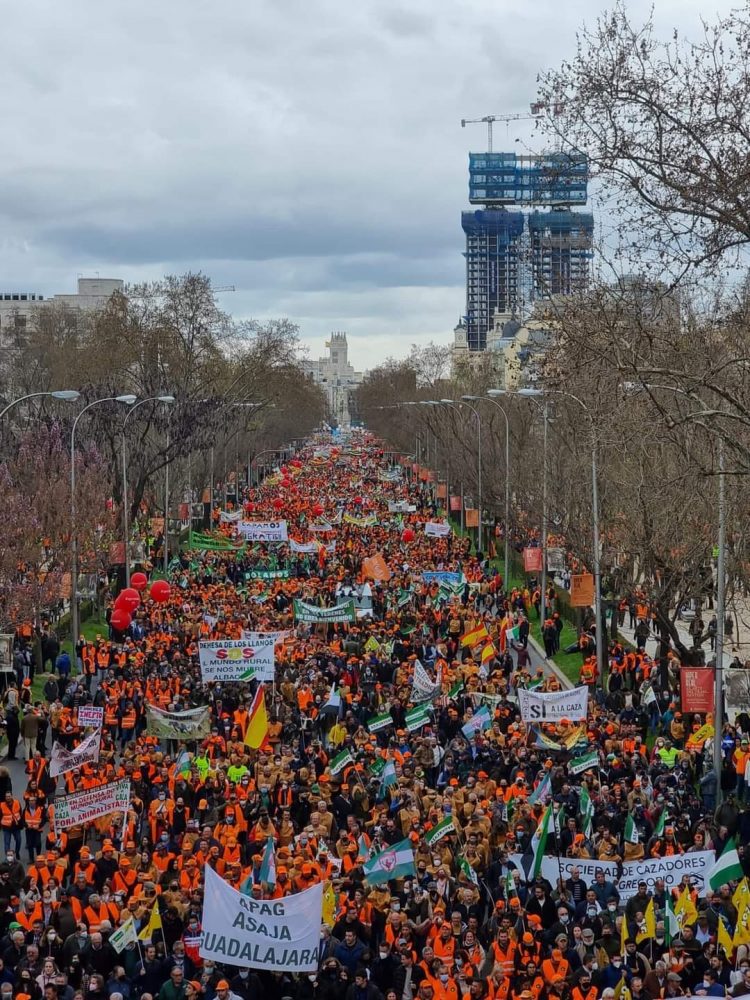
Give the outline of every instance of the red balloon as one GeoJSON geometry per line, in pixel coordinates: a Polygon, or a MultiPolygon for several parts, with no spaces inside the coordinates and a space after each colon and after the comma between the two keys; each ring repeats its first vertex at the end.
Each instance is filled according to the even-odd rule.
{"type": "Polygon", "coordinates": [[[115,603],[115,607],[122,607],[131,614],[140,604],[140,595],[133,587],[124,589],[119,593],[115,603]]]}
{"type": "Polygon", "coordinates": [[[324,508],[322,504],[316,503],[312,508],[312,512],[314,516],[321,516],[324,512],[324,508]]]}
{"type": "Polygon", "coordinates": [[[145,573],[141,572],[137,572],[131,575],[131,587],[138,592],[145,590],[148,584],[148,581],[145,573]]]}
{"type": "Polygon", "coordinates": [[[284,502],[281,498],[277,498],[273,500],[272,507],[277,511],[283,510],[284,502]]]}
{"type": "Polygon", "coordinates": [[[110,618],[110,623],[113,629],[120,632],[125,631],[128,629],[132,621],[131,616],[125,608],[121,607],[115,607],[110,618]]]}
{"type": "Polygon", "coordinates": [[[406,528],[402,531],[401,538],[402,542],[407,543],[413,542],[415,538],[415,531],[411,528],[406,528]]]}
{"type": "Polygon", "coordinates": [[[169,583],[164,580],[157,580],[151,585],[150,595],[151,599],[157,603],[164,603],[170,599],[171,589],[169,583]]]}
{"type": "Polygon", "coordinates": [[[283,476],[286,476],[288,472],[288,468],[286,465],[282,465],[284,466],[281,466],[280,471],[283,476]]]}
{"type": "Polygon", "coordinates": [[[286,489],[288,489],[292,486],[291,480],[285,478],[281,482],[281,486],[286,489]]]}
{"type": "Polygon", "coordinates": [[[295,468],[301,468],[302,466],[302,462],[298,459],[293,459],[289,464],[293,466],[295,468]]]}
{"type": "Polygon", "coordinates": [[[353,499],[354,504],[359,505],[363,504],[363,498],[360,496],[355,496],[353,499]]]}

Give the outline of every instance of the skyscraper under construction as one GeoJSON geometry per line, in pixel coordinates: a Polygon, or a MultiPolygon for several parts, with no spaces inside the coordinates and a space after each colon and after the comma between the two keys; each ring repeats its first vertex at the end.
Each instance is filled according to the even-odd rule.
{"type": "Polygon", "coordinates": [[[480,208],[462,213],[462,226],[466,236],[466,334],[469,351],[485,351],[495,312],[510,313],[521,319],[537,300],[586,288],[589,279],[593,239],[593,214],[573,211],[573,206],[586,205],[589,162],[584,154],[556,153],[522,157],[513,153],[489,152],[469,154],[469,201],[480,208]],[[522,208],[535,209],[527,214],[522,208]]]}

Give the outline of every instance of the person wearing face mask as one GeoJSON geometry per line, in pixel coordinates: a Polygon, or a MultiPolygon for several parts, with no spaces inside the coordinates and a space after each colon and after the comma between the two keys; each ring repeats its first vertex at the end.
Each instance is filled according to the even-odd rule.
{"type": "Polygon", "coordinates": [[[399,961],[393,954],[391,946],[387,941],[381,941],[378,950],[378,955],[372,963],[370,970],[370,980],[383,994],[394,983],[395,973],[399,966],[399,961]]]}
{"type": "Polygon", "coordinates": [[[605,990],[609,988],[616,989],[624,975],[626,984],[630,982],[631,974],[629,969],[623,966],[623,961],[621,955],[617,954],[612,957],[611,961],[600,970],[599,975],[599,988],[605,990]]]}
{"type": "Polygon", "coordinates": [[[262,996],[263,992],[262,984],[259,975],[247,968],[240,968],[235,975],[230,981],[230,992],[243,1000],[255,1000],[255,998],[262,996]]]}

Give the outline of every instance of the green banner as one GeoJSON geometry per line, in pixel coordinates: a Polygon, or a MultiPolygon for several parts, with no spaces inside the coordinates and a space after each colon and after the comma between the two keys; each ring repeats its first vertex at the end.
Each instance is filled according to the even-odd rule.
{"type": "Polygon", "coordinates": [[[312,623],[339,623],[356,621],[356,608],[353,600],[333,607],[326,608],[320,607],[295,599],[294,604],[294,620],[312,623]]]}
{"type": "Polygon", "coordinates": [[[234,544],[228,539],[211,535],[204,533],[191,531],[189,534],[188,547],[190,549],[208,551],[229,551],[238,554],[244,553],[246,546],[242,545],[238,546],[234,544]]]}

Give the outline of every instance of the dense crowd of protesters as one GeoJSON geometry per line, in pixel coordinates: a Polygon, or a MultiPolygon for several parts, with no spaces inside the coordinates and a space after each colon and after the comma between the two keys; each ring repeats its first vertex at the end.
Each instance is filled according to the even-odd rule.
{"type": "MultiPolygon", "coordinates": [[[[170,599],[163,604],[144,599],[127,631],[77,642],[73,663],[48,631],[42,636],[45,662],[57,670],[34,685],[30,633],[20,628],[14,657],[18,680],[6,693],[3,712],[9,759],[26,759],[26,787],[13,787],[8,771],[0,768],[0,819],[4,859],[0,866],[0,1000],[257,1000],[454,1000],[595,1000],[750,994],[750,933],[743,939],[744,881],[735,879],[715,892],[682,876],[647,879],[625,899],[617,886],[624,863],[722,849],[734,839],[745,875],[750,874],[749,842],[747,715],[724,731],[724,783],[733,787],[719,808],[705,715],[681,711],[678,658],[659,671],[642,649],[611,644],[606,693],[584,646],[581,679],[591,687],[588,719],[532,728],[521,720],[516,693],[520,687],[547,694],[565,683],[529,642],[529,619],[538,605],[538,587],[510,587],[492,561],[455,534],[427,535],[424,522],[442,522],[434,484],[392,465],[377,442],[361,434],[342,447],[318,441],[245,498],[245,519],[285,519],[301,553],[287,544],[233,546],[234,521],[216,516],[216,548],[184,549],[172,567],[170,599]],[[200,956],[203,870],[208,864],[234,887],[260,898],[285,896],[322,881],[330,886],[317,973],[300,975],[218,965],[200,956]],[[246,630],[280,631],[274,683],[266,686],[269,732],[259,751],[243,743],[254,684],[202,684],[198,655],[200,639],[240,638],[246,630]],[[55,827],[55,798],[119,778],[130,779],[132,794],[126,822],[115,815],[61,831],[55,827]],[[49,763],[52,742],[73,750],[85,735],[77,716],[83,704],[103,708],[100,760],[51,779],[49,763]],[[172,712],[209,705],[210,733],[199,741],[159,740],[146,729],[146,705],[172,712]],[[389,883],[370,885],[363,876],[364,861],[405,838],[414,845],[414,873],[389,883]],[[355,624],[304,624],[294,619],[293,600],[329,608],[352,594],[361,610],[355,624]],[[409,722],[417,668],[436,683],[429,719],[416,729],[409,722]],[[554,815],[539,874],[527,867],[541,816],[551,803],[554,815]],[[109,940],[131,915],[141,938],[118,953],[109,940]],[[276,883],[261,882],[261,861],[270,837],[275,849],[276,883]],[[466,736],[464,728],[486,706],[490,724],[466,736]],[[596,759],[579,772],[569,764],[592,750],[596,759]],[[334,774],[329,764],[345,749],[352,759],[334,774]],[[448,817],[450,831],[436,841],[429,834],[448,817]],[[397,779],[386,787],[381,774],[390,761],[397,779]],[[377,569],[368,579],[362,564],[375,556],[377,569]],[[593,874],[592,860],[615,866],[593,874]],[[477,644],[461,639],[486,629],[477,644]],[[674,909],[680,929],[669,929],[674,909]]],[[[552,586],[548,654],[560,648],[552,586]]]]}

